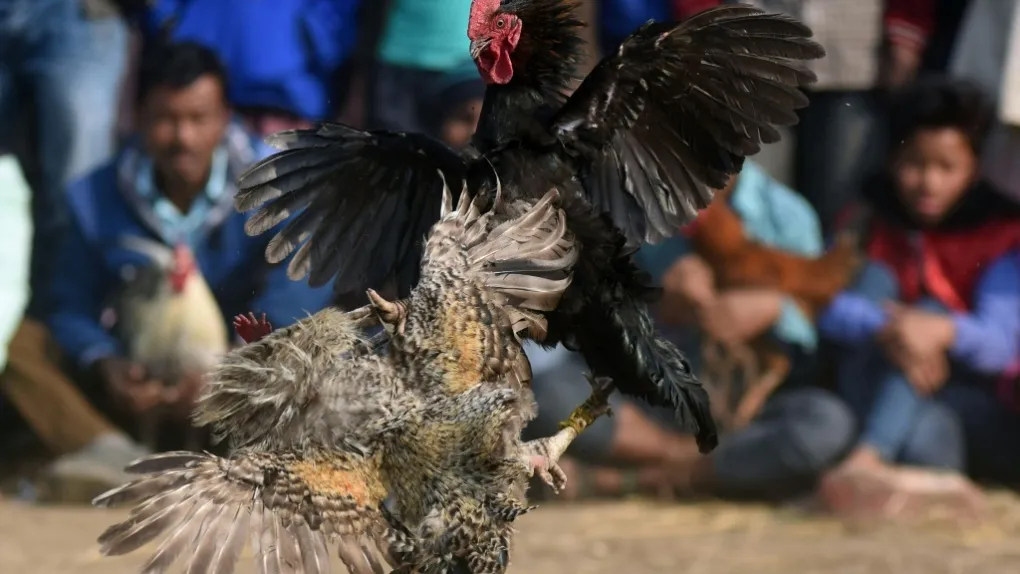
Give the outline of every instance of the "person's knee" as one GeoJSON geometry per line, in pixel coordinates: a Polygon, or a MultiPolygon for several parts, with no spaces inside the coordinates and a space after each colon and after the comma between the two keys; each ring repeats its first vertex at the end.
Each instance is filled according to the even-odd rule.
{"type": "Polygon", "coordinates": [[[928,467],[962,470],[965,464],[965,445],[962,425],[954,412],[944,405],[932,401],[921,411],[899,457],[901,462],[912,465],[928,467]]]}
{"type": "Polygon", "coordinates": [[[856,423],[855,418],[845,403],[832,393],[819,389],[804,389],[798,399],[798,403],[788,416],[791,443],[801,452],[799,458],[804,466],[802,470],[805,475],[819,473],[836,462],[851,448],[856,436],[856,423]]]}
{"type": "Polygon", "coordinates": [[[862,268],[854,283],[853,291],[875,302],[899,299],[899,284],[892,271],[880,263],[870,262],[862,268]]]}

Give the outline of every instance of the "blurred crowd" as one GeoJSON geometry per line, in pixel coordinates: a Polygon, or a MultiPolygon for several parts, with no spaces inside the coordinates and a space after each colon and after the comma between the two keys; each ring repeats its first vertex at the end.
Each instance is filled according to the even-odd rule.
{"type": "MultiPolygon", "coordinates": [[[[663,290],[656,312],[661,327],[689,356],[713,394],[717,417],[727,430],[718,449],[705,457],[663,412],[618,398],[614,417],[598,421],[569,450],[567,500],[632,495],[810,501],[832,511],[889,514],[946,502],[964,513],[980,513],[983,497],[977,481],[1020,485],[1020,13],[1013,0],[744,0],[804,20],[827,51],[797,125],[751,161],[696,222],[662,244],[642,246],[637,259],[663,290]]],[[[469,0],[0,0],[0,267],[0,452],[6,460],[43,447],[51,460],[38,472],[39,496],[77,502],[125,480],[123,465],[155,448],[209,448],[209,439],[187,423],[204,374],[218,355],[241,343],[229,325],[239,312],[265,313],[278,328],[334,302],[330,290],[288,280],[284,267],[263,262],[267,239],[248,237],[232,200],[238,173],[268,154],[262,136],[331,119],[366,128],[421,131],[457,148],[469,143],[486,90],[466,49],[469,0]]],[[[681,20],[722,0],[585,0],[590,67],[648,19],[681,20]]],[[[584,360],[564,348],[529,348],[540,415],[526,432],[546,434],[588,395],[584,360]]]]}

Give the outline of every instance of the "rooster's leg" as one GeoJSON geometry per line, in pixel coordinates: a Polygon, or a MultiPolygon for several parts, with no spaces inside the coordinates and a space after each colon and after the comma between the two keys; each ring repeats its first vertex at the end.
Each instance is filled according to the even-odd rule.
{"type": "Polygon", "coordinates": [[[611,379],[588,377],[593,389],[591,396],[574,410],[555,435],[526,442],[523,446],[525,462],[532,475],[536,474],[557,493],[566,486],[567,478],[564,472],[558,465],[559,460],[576,437],[601,416],[611,414],[608,398],[614,388],[611,379]]]}
{"type": "MultiPolygon", "coordinates": [[[[702,452],[710,452],[718,443],[717,427],[712,416],[709,396],[681,351],[671,342],[658,334],[646,302],[637,295],[624,292],[610,301],[591,302],[580,314],[578,325],[572,329],[576,345],[592,370],[598,375],[609,376],[617,382],[618,389],[622,394],[645,400],[651,405],[670,408],[684,430],[694,435],[702,452]]],[[[621,283],[620,290],[631,290],[630,286],[621,283]]],[[[577,276],[574,283],[583,283],[583,278],[577,276]]]]}

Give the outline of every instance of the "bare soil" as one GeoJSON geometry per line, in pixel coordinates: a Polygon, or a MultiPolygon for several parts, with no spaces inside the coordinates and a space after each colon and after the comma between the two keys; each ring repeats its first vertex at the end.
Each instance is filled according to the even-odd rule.
{"type": "MultiPolygon", "coordinates": [[[[984,524],[965,527],[947,524],[936,518],[911,528],[850,528],[835,521],[762,506],[741,506],[718,503],[672,504],[639,501],[604,504],[549,504],[521,520],[510,572],[600,574],[772,574],[944,574],[1014,574],[1020,571],[1020,500],[1006,493],[991,494],[989,518],[984,524]]],[[[93,542],[102,529],[124,516],[124,512],[95,510],[79,507],[38,507],[0,500],[0,574],[128,574],[136,572],[145,556],[142,552],[123,558],[101,558],[93,542]]],[[[245,562],[238,574],[253,572],[245,562]]]]}

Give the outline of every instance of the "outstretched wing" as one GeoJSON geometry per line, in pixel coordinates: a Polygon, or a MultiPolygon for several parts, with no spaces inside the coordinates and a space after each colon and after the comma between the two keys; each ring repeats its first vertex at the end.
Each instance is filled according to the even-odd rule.
{"type": "Polygon", "coordinates": [[[141,571],[157,574],[168,570],[179,558],[187,563],[187,572],[194,574],[225,574],[233,571],[249,539],[259,574],[317,574],[330,572],[330,546],[336,546],[341,561],[352,574],[382,574],[392,571],[391,552],[403,552],[410,543],[399,526],[391,523],[380,507],[386,495],[375,459],[352,453],[286,454],[242,453],[226,459],[207,454],[172,452],[151,456],[131,464],[127,471],[145,475],[98,497],[92,503],[101,507],[134,504],[128,519],[107,529],[99,539],[103,555],[124,555],[159,539],[160,543],[141,571]]]}
{"type": "Polygon", "coordinates": [[[229,439],[234,448],[250,445],[278,448],[297,448],[306,444],[334,444],[336,440],[369,430],[369,422],[379,423],[383,416],[375,399],[395,381],[388,364],[380,360],[366,341],[352,315],[333,308],[328,308],[287,327],[273,331],[260,339],[229,352],[209,375],[193,417],[196,424],[211,427],[217,440],[229,439]]]}
{"type": "Polygon", "coordinates": [[[274,264],[297,250],[287,269],[292,280],[309,276],[309,284],[320,287],[336,275],[335,289],[339,293],[363,292],[364,287],[378,287],[396,271],[402,292],[406,292],[416,278],[421,252],[420,241],[431,225],[438,220],[442,186],[440,172],[451,182],[462,182],[467,174],[464,160],[441,142],[420,134],[383,131],[361,131],[340,124],[326,123],[316,129],[285,131],[269,137],[266,142],[283,150],[256,164],[240,177],[235,206],[241,212],[256,210],[247,222],[246,233],[259,236],[301,210],[269,243],[265,257],[274,264]]]}
{"type": "Polygon", "coordinates": [[[747,5],[728,5],[710,9],[679,24],[647,23],[624,41],[617,53],[601,61],[552,119],[551,129],[571,153],[584,158],[585,186],[593,205],[609,213],[631,242],[655,242],[669,236],[711,202],[713,190],[725,187],[729,175],[740,172],[744,158],[759,151],[762,144],[780,140],[776,126],[796,124],[795,110],[808,104],[799,87],[814,82],[815,76],[795,62],[823,57],[824,49],[810,39],[811,30],[788,16],[768,14],[747,5]]]}

